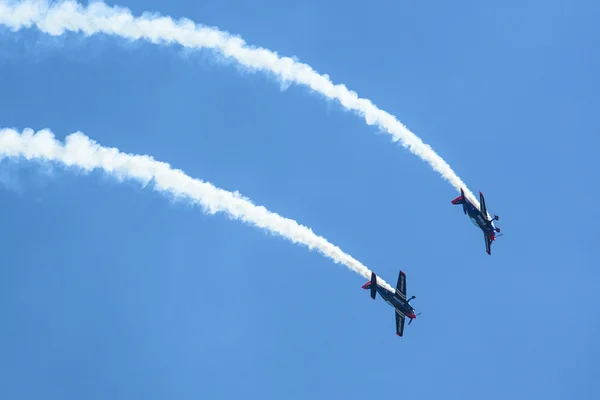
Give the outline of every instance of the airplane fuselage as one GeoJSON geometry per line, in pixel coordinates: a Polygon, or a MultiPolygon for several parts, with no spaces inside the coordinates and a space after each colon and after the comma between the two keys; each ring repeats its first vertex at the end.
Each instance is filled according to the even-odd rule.
{"type": "Polygon", "coordinates": [[[413,307],[406,301],[394,295],[396,294],[380,286],[377,286],[377,291],[382,298],[398,312],[409,318],[416,318],[415,311],[413,307]]]}
{"type": "Polygon", "coordinates": [[[463,204],[472,223],[481,229],[492,241],[495,237],[495,227],[493,221],[489,221],[485,215],[468,200],[463,204]]]}

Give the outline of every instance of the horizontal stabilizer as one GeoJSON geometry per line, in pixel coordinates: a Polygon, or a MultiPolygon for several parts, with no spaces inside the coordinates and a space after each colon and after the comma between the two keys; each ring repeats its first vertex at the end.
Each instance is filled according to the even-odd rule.
{"type": "Polygon", "coordinates": [[[370,289],[370,295],[372,299],[376,299],[377,287],[376,274],[372,272],[371,280],[363,285],[362,288],[365,289],[370,289]]]}
{"type": "Polygon", "coordinates": [[[466,203],[466,198],[464,192],[464,191],[461,187],[461,195],[454,199],[452,202],[453,205],[457,205],[462,204],[463,206],[463,210],[464,214],[467,214],[466,203]]]}
{"type": "Polygon", "coordinates": [[[453,200],[452,199],[452,204],[455,205],[461,204],[463,202],[463,198],[462,196],[458,196],[458,197],[453,200]]]}
{"type": "Polygon", "coordinates": [[[376,292],[377,286],[376,278],[377,280],[377,278],[375,273],[372,273],[371,280],[371,284],[370,286],[371,292],[370,294],[372,299],[375,299],[377,291],[376,292]]]}

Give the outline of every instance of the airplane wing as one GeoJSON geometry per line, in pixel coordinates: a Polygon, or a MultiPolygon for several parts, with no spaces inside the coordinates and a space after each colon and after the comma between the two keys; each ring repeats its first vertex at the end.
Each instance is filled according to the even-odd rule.
{"type": "Polygon", "coordinates": [[[492,242],[490,238],[484,233],[484,237],[486,245],[486,251],[490,256],[491,254],[491,244],[492,242]]]}
{"type": "Polygon", "coordinates": [[[402,337],[403,335],[404,326],[405,322],[405,316],[399,313],[400,312],[395,312],[396,324],[396,332],[398,336],[402,337]]]}
{"type": "Polygon", "coordinates": [[[399,274],[397,283],[396,288],[396,295],[402,299],[406,301],[406,277],[403,271],[400,271],[399,274]]]}
{"type": "Polygon", "coordinates": [[[484,197],[482,193],[480,191],[480,197],[481,211],[485,219],[488,219],[488,215],[484,197]]]}

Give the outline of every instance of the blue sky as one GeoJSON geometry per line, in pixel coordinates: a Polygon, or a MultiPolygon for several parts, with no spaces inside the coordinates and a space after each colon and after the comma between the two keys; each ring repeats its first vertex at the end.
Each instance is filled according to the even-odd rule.
{"type": "Polygon", "coordinates": [[[120,183],[97,172],[84,176],[58,168],[4,161],[0,165],[0,313],[3,317],[0,346],[0,397],[26,399],[138,399],[247,398],[274,399],[399,397],[414,399],[596,398],[600,393],[598,293],[600,277],[595,225],[600,174],[595,162],[599,120],[598,2],[587,1],[437,2],[248,1],[191,2],[119,1],[137,14],[151,9],[174,17],[185,17],[241,35],[249,43],[297,57],[396,116],[443,157],[473,191],[482,190],[505,235],[494,244],[491,257],[486,254],[482,235],[450,201],[457,195],[428,165],[352,114],[298,86],[282,91],[279,84],[264,74],[249,74],[215,61],[211,54],[99,36],[88,38],[72,34],[53,39],[30,29],[16,34],[0,29],[0,127],[52,129],[60,139],[79,129],[103,145],[152,156],[225,189],[237,190],[268,209],[307,225],[394,284],[400,267],[408,275],[408,292],[421,315],[399,339],[394,333],[393,309],[360,288],[365,279],[317,254],[222,215],[204,216],[201,210],[130,183],[120,183]]]}

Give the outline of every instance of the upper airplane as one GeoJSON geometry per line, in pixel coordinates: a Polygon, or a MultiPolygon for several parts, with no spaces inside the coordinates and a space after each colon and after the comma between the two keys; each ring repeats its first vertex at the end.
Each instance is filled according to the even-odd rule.
{"type": "Polygon", "coordinates": [[[377,275],[372,271],[371,280],[362,286],[363,289],[370,289],[370,296],[375,300],[377,292],[390,305],[395,308],[396,328],[396,334],[402,338],[404,329],[405,317],[410,317],[409,326],[415,317],[421,313],[415,314],[414,308],[408,303],[416,297],[414,296],[407,300],[406,297],[406,276],[403,271],[400,270],[395,292],[392,292],[385,288],[377,284],[377,275]]]}
{"type": "Polygon", "coordinates": [[[500,228],[495,227],[494,222],[500,219],[496,214],[492,220],[488,219],[488,215],[484,197],[480,191],[480,195],[481,211],[466,197],[462,188],[461,189],[461,195],[451,202],[455,205],[462,204],[464,213],[469,215],[472,222],[483,231],[486,245],[486,252],[491,256],[491,245],[494,240],[501,235],[496,235],[496,233],[500,233],[500,228]]]}

